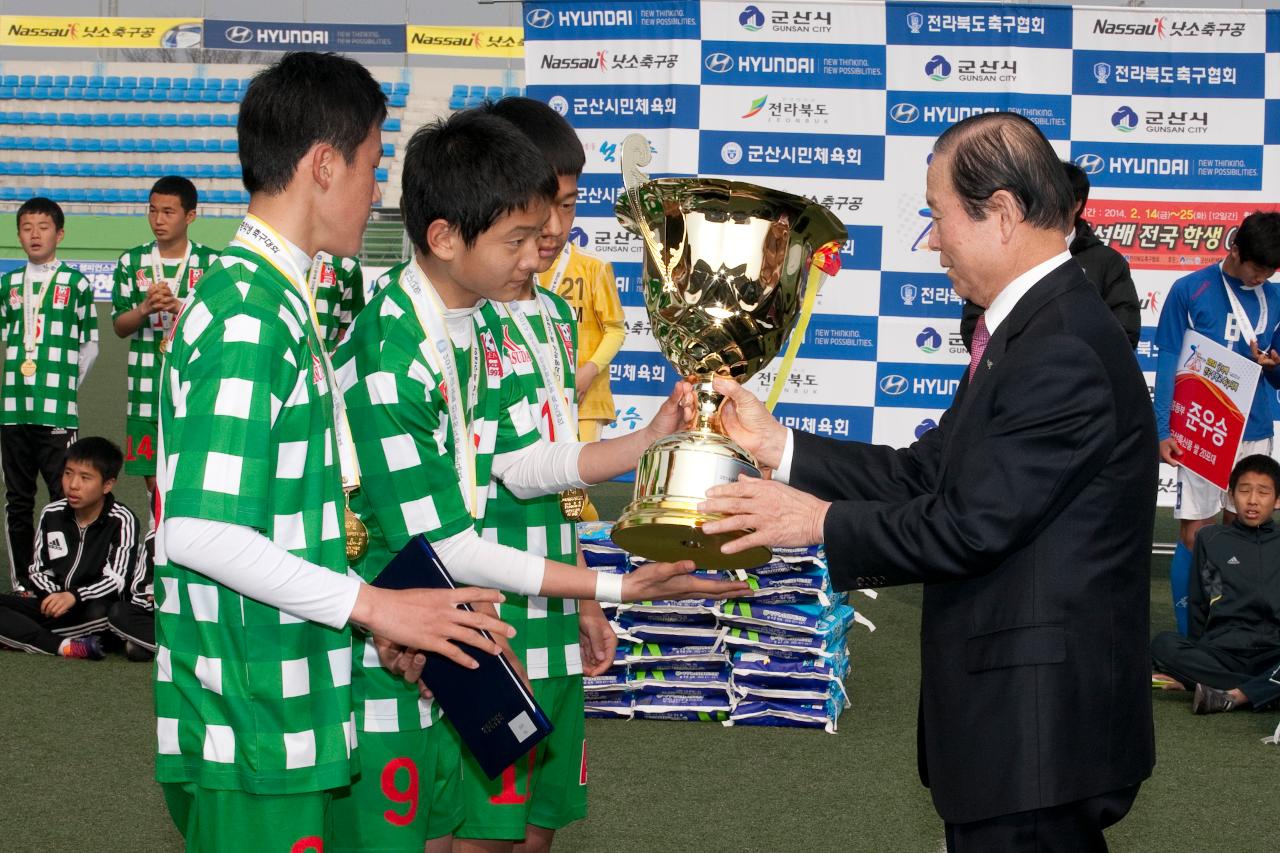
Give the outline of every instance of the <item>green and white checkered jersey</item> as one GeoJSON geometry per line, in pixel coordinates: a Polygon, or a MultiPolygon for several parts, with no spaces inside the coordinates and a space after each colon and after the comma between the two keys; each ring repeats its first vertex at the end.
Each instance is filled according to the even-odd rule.
{"type": "Polygon", "coordinates": [[[323,252],[318,263],[322,264],[316,274],[316,285],[314,295],[317,316],[324,333],[325,343],[329,352],[333,352],[346,333],[353,320],[365,305],[363,273],[359,261],[350,257],[335,257],[323,252]]]}
{"type": "MultiPolygon", "coordinates": [[[[160,313],[156,313],[147,318],[130,337],[127,374],[127,416],[155,422],[158,418],[160,359],[159,346],[164,334],[160,313]]],[[[139,307],[145,299],[154,275],[151,259],[155,244],[149,243],[131,249],[121,255],[114,272],[112,294],[112,318],[139,307]]],[[[185,300],[191,290],[216,259],[216,251],[193,241],[187,271],[174,294],[177,299],[185,300]]],[[[182,259],[163,259],[162,274],[169,279],[178,274],[182,259]]]]}
{"type": "MultiPolygon", "coordinates": [[[[343,497],[334,431],[333,400],[319,357],[322,345],[311,328],[304,301],[269,263],[248,250],[232,245],[202,282],[182,317],[161,374],[159,479],[164,518],[191,517],[252,527],[292,553],[335,572],[346,573],[343,497]]],[[[242,595],[166,558],[160,537],[156,557],[156,592],[158,780],[270,795],[329,789],[346,785],[358,766],[351,756],[356,740],[351,685],[351,632],[306,622],[242,595]]]]}
{"type": "Polygon", "coordinates": [[[92,286],[83,275],[65,264],[61,264],[48,283],[33,295],[39,307],[36,321],[38,329],[34,357],[37,369],[32,377],[21,375],[20,366],[28,358],[24,346],[23,292],[25,275],[25,264],[0,279],[0,284],[6,297],[0,305],[0,322],[5,342],[3,403],[0,407],[0,425],[26,424],[75,429],[79,427],[77,402],[80,348],[85,343],[98,340],[97,316],[94,307],[92,286]]]}
{"type": "MultiPolygon", "coordinates": [[[[445,380],[438,352],[428,342],[409,295],[398,282],[404,263],[390,270],[391,282],[369,301],[335,355],[335,367],[344,397],[361,473],[361,487],[350,502],[369,530],[369,550],[355,570],[367,580],[373,579],[414,534],[422,533],[435,542],[479,525],[465,505],[453,454],[455,444],[443,391],[445,380]]],[[[483,347],[471,439],[476,448],[477,512],[483,520],[495,445],[512,451],[538,440],[538,432],[499,344],[502,327],[493,306],[484,302],[472,319],[476,342],[483,347]]],[[[358,727],[363,731],[407,731],[430,726],[432,718],[419,703],[417,689],[381,668],[374,654],[359,639],[354,669],[358,727]]],[[[453,348],[464,396],[471,371],[470,349],[453,348]]]]}
{"type": "MultiPolygon", "coordinates": [[[[511,644],[524,664],[531,680],[582,673],[576,600],[506,594],[506,601],[498,606],[499,616],[517,629],[511,644]]],[[[482,534],[486,539],[563,563],[574,564],[576,549],[575,526],[564,518],[556,493],[520,500],[503,484],[491,479],[489,501],[482,534]]],[[[526,402],[543,438],[551,442],[555,436],[546,390],[523,336],[504,308],[500,308],[503,347],[518,379],[526,402]]],[[[573,311],[561,297],[544,290],[543,294],[553,307],[552,320],[559,336],[565,336],[572,342],[567,349],[557,340],[562,365],[567,367],[566,389],[570,399],[570,417],[576,430],[577,418],[574,385],[574,368],[577,345],[577,329],[573,311]]],[[[546,327],[539,311],[526,312],[530,329],[541,345],[546,343],[546,327]]]]}

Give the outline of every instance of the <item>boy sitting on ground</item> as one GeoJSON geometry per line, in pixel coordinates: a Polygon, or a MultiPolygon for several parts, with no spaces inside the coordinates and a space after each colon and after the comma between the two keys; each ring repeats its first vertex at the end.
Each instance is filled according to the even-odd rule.
{"type": "Polygon", "coordinates": [[[121,592],[125,577],[133,563],[138,536],[138,521],[129,509],[115,500],[112,492],[124,461],[121,449],[103,437],[87,437],[68,447],[61,480],[64,497],[46,504],[36,529],[34,559],[29,572],[32,592],[0,595],[0,643],[29,652],[99,660],[104,656],[101,645],[94,633],[106,627],[107,603],[121,592]]]}
{"type": "Polygon", "coordinates": [[[1229,487],[1239,515],[1231,524],[1206,526],[1197,534],[1189,595],[1189,636],[1164,631],[1153,639],[1151,652],[1156,672],[1152,681],[1165,681],[1175,689],[1194,689],[1193,713],[1218,713],[1248,704],[1258,710],[1280,698],[1280,529],[1273,522],[1272,513],[1280,507],[1280,464],[1269,456],[1258,454],[1241,459],[1230,474],[1229,487]]]}

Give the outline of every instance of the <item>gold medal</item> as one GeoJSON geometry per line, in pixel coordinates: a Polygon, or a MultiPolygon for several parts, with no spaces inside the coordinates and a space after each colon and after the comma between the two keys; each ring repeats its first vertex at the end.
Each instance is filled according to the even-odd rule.
{"type": "Polygon", "coordinates": [[[369,538],[367,528],[357,515],[352,511],[348,505],[345,509],[344,525],[346,538],[346,554],[349,563],[353,564],[358,562],[367,552],[369,538]]]}
{"type": "Polygon", "coordinates": [[[37,371],[37,366],[35,361],[29,358],[24,360],[20,367],[20,371],[24,377],[33,377],[37,371]]]}
{"type": "Polygon", "coordinates": [[[567,520],[575,523],[581,520],[586,501],[586,492],[580,488],[572,488],[560,492],[558,497],[562,513],[567,520]]]}
{"type": "Polygon", "coordinates": [[[168,336],[161,336],[158,347],[160,353],[163,354],[167,353],[168,347],[168,336]]]}

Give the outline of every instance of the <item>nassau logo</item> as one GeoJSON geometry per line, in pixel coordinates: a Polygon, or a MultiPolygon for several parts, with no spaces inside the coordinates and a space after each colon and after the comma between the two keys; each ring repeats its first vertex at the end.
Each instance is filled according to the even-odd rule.
{"type": "Polygon", "coordinates": [[[754,5],[748,5],[739,16],[739,24],[746,30],[750,32],[756,32],[762,29],[765,22],[765,15],[754,5]]]}
{"type": "Polygon", "coordinates": [[[752,101],[748,112],[744,114],[741,118],[750,118],[758,114],[765,106],[768,100],[768,96],[766,95],[752,101]]]}
{"type": "Polygon", "coordinates": [[[1114,112],[1111,117],[1111,123],[1115,129],[1123,133],[1128,133],[1133,131],[1137,126],[1139,121],[1137,113],[1130,107],[1126,105],[1122,105],[1119,109],[1114,112]]]}
{"type": "Polygon", "coordinates": [[[942,338],[939,332],[932,327],[925,327],[916,337],[915,341],[918,348],[922,351],[929,354],[935,353],[941,348],[942,342],[942,338]]]}
{"type": "Polygon", "coordinates": [[[926,62],[924,70],[926,74],[933,80],[939,82],[948,79],[951,73],[951,65],[945,57],[939,54],[933,56],[926,62]]]}
{"type": "Polygon", "coordinates": [[[908,382],[906,378],[897,374],[891,374],[882,378],[879,383],[879,387],[882,392],[891,396],[898,396],[906,392],[908,388],[908,382]]]}
{"type": "Polygon", "coordinates": [[[1077,166],[1088,175],[1094,175],[1102,172],[1105,167],[1105,162],[1101,155],[1090,153],[1078,155],[1074,161],[1077,166]]]}

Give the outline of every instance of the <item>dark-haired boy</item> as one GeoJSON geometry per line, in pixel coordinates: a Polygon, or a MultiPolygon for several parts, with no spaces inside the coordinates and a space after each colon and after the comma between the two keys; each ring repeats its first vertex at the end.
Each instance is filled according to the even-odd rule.
{"type": "Polygon", "coordinates": [[[187,231],[197,216],[198,194],[195,185],[187,178],[172,175],[160,178],[150,190],[147,221],[155,240],[122,253],[115,269],[112,289],[113,329],[120,338],[130,338],[128,359],[125,452],[125,474],[143,476],[149,497],[154,496],[155,486],[160,365],[168,335],[197,281],[216,259],[214,250],[190,240],[187,231]]]}
{"type": "Polygon", "coordinates": [[[1158,359],[1154,402],[1161,460],[1179,469],[1174,516],[1179,520],[1179,538],[1170,567],[1171,590],[1179,632],[1187,633],[1187,597],[1195,535],[1222,509],[1224,525],[1231,523],[1230,494],[1180,466],[1181,449],[1170,435],[1170,418],[1175,372],[1186,332],[1191,329],[1261,364],[1263,382],[1259,380],[1236,458],[1271,453],[1274,428],[1273,396],[1280,387],[1280,353],[1280,287],[1268,282],[1280,264],[1280,212],[1255,212],[1246,217],[1237,231],[1228,254],[1222,261],[1181,277],[1173,285],[1161,311],[1155,338],[1158,359]]]}
{"type": "MultiPolygon", "coordinates": [[[[678,428],[688,385],[678,387],[646,430],[603,444],[543,442],[511,363],[498,311],[525,291],[538,262],[537,246],[556,193],[556,175],[536,147],[509,121],[467,110],[418,130],[405,149],[401,205],[415,257],[389,271],[387,281],[356,320],[335,359],[364,480],[352,504],[370,530],[369,553],[356,571],[371,577],[416,533],[426,534],[455,580],[535,596],[618,601],[730,594],[740,586],[687,577],[693,564],[650,564],[622,578],[544,558],[545,549],[520,550],[494,542],[494,531],[484,530],[492,480],[499,480],[522,498],[579,487],[629,471],[649,442],[678,428]]],[[[439,710],[420,702],[417,690],[380,668],[370,648],[357,647],[354,657],[363,776],[333,808],[346,841],[334,848],[420,851],[424,840],[451,834],[462,819],[457,791],[458,743],[448,726],[437,725],[439,710]],[[388,825],[383,779],[393,778],[407,759],[416,769],[421,802],[395,826],[388,825]]],[[[569,354],[558,329],[552,333],[563,364],[569,354]]],[[[555,542],[557,553],[572,552],[566,542],[555,542]]]]}
{"type": "Polygon", "coordinates": [[[154,551],[155,530],[151,530],[144,538],[126,583],[126,588],[121,600],[111,605],[107,614],[108,628],[125,642],[126,656],[131,660],[139,662],[152,660],[155,654],[154,551]]]}
{"type": "MultiPolygon", "coordinates": [[[[612,664],[617,639],[596,602],[509,594],[498,607],[499,616],[518,630],[510,642],[532,683],[535,697],[555,727],[531,760],[519,761],[496,780],[489,780],[469,753],[464,752],[461,789],[465,817],[454,842],[456,851],[504,851],[523,839],[526,850],[549,850],[557,830],[587,815],[587,800],[582,671],[596,674],[612,664]]],[[[538,261],[535,272],[515,301],[497,306],[502,328],[502,342],[535,424],[545,442],[598,439],[598,423],[588,438],[579,427],[581,393],[591,386],[608,396],[607,365],[613,353],[605,355],[603,383],[579,382],[576,362],[589,366],[578,331],[585,299],[593,325],[592,349],[600,349],[597,284],[607,284],[615,304],[619,301],[608,264],[572,251],[567,240],[577,200],[577,181],[586,159],[574,129],[545,103],[515,96],[486,104],[481,110],[512,122],[537,147],[557,175],[558,189],[538,242],[538,261]],[[556,291],[560,286],[578,300],[572,306],[556,291]]],[[[495,481],[487,504],[482,535],[503,545],[563,563],[576,563],[576,517],[567,516],[558,494],[518,497],[503,483],[495,481]]]]}
{"type": "Polygon", "coordinates": [[[351,624],[360,624],[384,639],[475,665],[455,641],[492,654],[500,650],[475,630],[508,631],[496,618],[457,609],[462,602],[494,602],[499,595],[488,590],[381,590],[348,574],[344,521],[344,479],[355,481],[345,424],[306,272],[320,250],[348,257],[356,252],[377,190],[375,179],[387,100],[365,67],[334,53],[291,53],[255,76],[242,101],[237,128],[242,173],[251,204],[235,240],[200,284],[179,320],[161,373],[159,486],[162,497],[155,570],[157,773],[171,814],[192,853],[244,848],[289,851],[327,848],[329,801],[360,769],[351,699],[351,624]]]}
{"type": "Polygon", "coordinates": [[[95,633],[106,626],[107,601],[119,593],[134,558],[138,537],[138,523],[132,512],[111,494],[124,461],[120,449],[103,437],[87,437],[72,444],[66,451],[61,481],[64,497],[46,504],[36,530],[36,551],[29,575],[32,593],[0,595],[0,643],[29,652],[99,660],[104,654],[95,633]]]}
{"type": "Polygon", "coordinates": [[[1280,464],[1268,455],[1247,455],[1236,464],[1230,476],[1230,491],[1237,513],[1231,524],[1207,526],[1198,531],[1189,596],[1189,636],[1166,631],[1153,638],[1151,649],[1156,681],[1175,682],[1195,691],[1192,708],[1195,714],[1216,713],[1249,704],[1259,710],[1280,698],[1280,532],[1271,517],[1280,506],[1280,464]]]}
{"type": "Polygon", "coordinates": [[[92,286],[81,273],[56,260],[56,251],[64,236],[65,217],[59,205],[46,197],[34,197],[21,204],[17,213],[18,236],[28,262],[0,279],[0,324],[5,338],[3,396],[0,406],[0,453],[6,490],[6,534],[12,590],[25,589],[33,552],[33,516],[37,473],[43,478],[52,500],[60,499],[64,451],[76,438],[78,427],[78,391],[98,354],[98,331],[92,286]]]}

